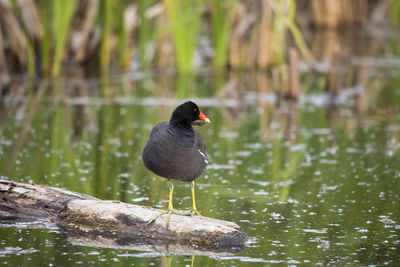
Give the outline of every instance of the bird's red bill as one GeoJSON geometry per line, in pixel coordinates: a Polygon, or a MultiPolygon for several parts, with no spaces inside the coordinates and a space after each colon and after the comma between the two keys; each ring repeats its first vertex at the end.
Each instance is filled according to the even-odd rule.
{"type": "Polygon", "coordinates": [[[200,113],[199,118],[204,121],[208,123],[210,123],[210,121],[208,117],[206,116],[201,112],[200,113]]]}

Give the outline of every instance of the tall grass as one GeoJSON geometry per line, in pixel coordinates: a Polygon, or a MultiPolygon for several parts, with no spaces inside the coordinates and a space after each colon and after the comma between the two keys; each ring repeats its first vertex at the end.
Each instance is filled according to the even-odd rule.
{"type": "Polygon", "coordinates": [[[275,50],[277,54],[277,62],[279,65],[284,63],[286,58],[287,43],[286,36],[286,28],[291,33],[304,59],[309,59],[308,50],[302,35],[299,29],[295,23],[295,16],[296,4],[294,0],[279,0],[277,5],[275,9],[275,14],[276,18],[273,24],[272,36],[274,37],[275,43],[275,50]]]}
{"type": "Polygon", "coordinates": [[[229,44],[230,36],[232,29],[232,25],[234,16],[235,6],[236,0],[231,1],[223,0],[217,0],[213,1],[208,1],[211,8],[212,26],[212,37],[214,49],[213,66],[217,69],[222,69],[226,67],[228,59],[229,44]]]}
{"type": "MultiPolygon", "coordinates": [[[[124,0],[116,1],[115,11],[113,11],[117,14],[121,14],[120,18],[116,20],[117,34],[117,39],[118,63],[124,68],[129,66],[132,56],[131,50],[129,46],[130,40],[129,30],[125,22],[126,18],[126,13],[128,10],[128,5],[129,1],[124,0]]],[[[131,15],[134,16],[134,14],[131,15]]],[[[130,15],[132,14],[127,14],[130,15]]]]}
{"type": "Polygon", "coordinates": [[[187,73],[193,71],[193,58],[199,34],[199,30],[202,12],[202,8],[203,0],[197,0],[191,1],[183,0],[163,0],[164,5],[170,22],[170,30],[172,33],[175,50],[177,69],[182,73],[187,73]]]}
{"type": "Polygon", "coordinates": [[[101,38],[100,58],[100,62],[101,70],[105,70],[108,65],[109,65],[110,61],[110,57],[111,35],[111,31],[113,11],[112,0],[101,0],[100,2],[99,21],[102,33],[101,38]]]}
{"type": "Polygon", "coordinates": [[[72,18],[76,9],[78,1],[76,0],[69,0],[67,1],[50,1],[49,3],[52,7],[53,13],[54,15],[52,16],[53,22],[51,26],[52,28],[54,47],[54,52],[52,68],[52,76],[58,76],[60,72],[61,68],[62,61],[65,54],[65,49],[66,45],[72,18]]]}
{"type": "MultiPolygon", "coordinates": [[[[98,68],[107,71],[112,64],[127,69],[135,58],[140,59],[141,69],[158,68],[163,70],[173,66],[181,73],[189,73],[195,71],[194,60],[199,58],[197,66],[219,69],[245,69],[266,68],[272,65],[284,66],[281,73],[285,74],[285,65],[290,64],[287,53],[293,46],[305,60],[312,63],[312,58],[305,43],[303,33],[295,21],[306,21],[305,16],[316,25],[334,27],[349,18],[349,22],[364,23],[368,15],[369,2],[352,1],[347,11],[342,8],[348,1],[339,1],[313,0],[310,5],[313,11],[307,13],[303,7],[298,8],[294,0],[259,1],[243,0],[193,0],[140,0],[133,2],[128,0],[44,1],[27,1],[31,7],[26,8],[22,1],[4,0],[0,2],[1,22],[5,30],[0,33],[2,41],[2,72],[10,71],[6,69],[21,65],[31,70],[40,65],[44,75],[55,77],[59,75],[65,62],[98,68]],[[36,13],[39,18],[33,22],[43,32],[32,38],[32,29],[27,26],[36,13]],[[324,8],[332,6],[336,11],[328,11],[324,8]],[[361,5],[361,10],[356,9],[356,5],[361,5]]],[[[399,24],[400,0],[390,0],[390,16],[391,22],[399,24]]],[[[303,23],[304,27],[312,27],[303,23]]]]}
{"type": "Polygon", "coordinates": [[[41,6],[39,11],[41,15],[41,21],[43,29],[43,33],[42,38],[40,41],[41,49],[41,62],[39,63],[42,71],[44,74],[44,76],[48,76],[51,72],[51,68],[52,62],[51,63],[52,37],[52,12],[50,7],[48,6],[41,6]]]}
{"type": "Polygon", "coordinates": [[[151,22],[146,13],[154,2],[155,1],[143,0],[138,0],[137,3],[138,14],[138,18],[139,22],[137,32],[138,30],[137,46],[139,59],[141,64],[142,68],[148,68],[150,64],[150,59],[148,56],[148,52],[151,42],[155,40],[155,35],[158,30],[151,27],[151,22]]]}
{"type": "MultiPolygon", "coordinates": [[[[293,36],[300,51],[304,59],[309,59],[308,50],[307,46],[299,29],[296,25],[295,20],[296,6],[296,2],[293,0],[280,0],[280,8],[278,13],[279,19],[281,19],[289,29],[293,36]],[[283,6],[287,6],[287,14],[288,15],[284,16],[282,10],[283,6]]],[[[281,45],[285,46],[285,42],[281,45]]]]}
{"type": "Polygon", "coordinates": [[[390,15],[391,22],[395,25],[399,26],[400,24],[400,0],[391,0],[390,15]]]}

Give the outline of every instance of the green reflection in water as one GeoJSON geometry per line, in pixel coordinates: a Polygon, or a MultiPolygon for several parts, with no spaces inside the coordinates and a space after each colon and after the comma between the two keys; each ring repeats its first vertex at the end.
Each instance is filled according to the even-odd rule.
{"type": "MultiPolygon", "coordinates": [[[[196,257],[194,266],[263,266],[270,263],[340,265],[394,264],[400,260],[400,211],[399,207],[400,185],[400,126],[399,122],[400,98],[399,80],[389,81],[398,86],[394,90],[383,87],[373,98],[353,105],[350,100],[335,109],[313,104],[277,103],[262,100],[263,93],[270,89],[254,85],[245,77],[234,77],[249,89],[210,88],[221,82],[221,77],[190,77],[178,82],[175,77],[161,77],[149,78],[134,82],[116,83],[104,83],[101,93],[89,92],[86,84],[63,88],[60,83],[56,94],[41,90],[32,93],[26,101],[20,102],[2,118],[0,144],[0,174],[13,180],[58,186],[104,199],[116,199],[130,203],[166,208],[168,190],[165,179],[156,177],[143,167],[140,156],[151,128],[157,121],[168,120],[173,107],[174,96],[200,98],[202,110],[212,119],[212,125],[199,127],[208,145],[210,165],[205,174],[197,180],[198,207],[203,215],[234,221],[243,227],[251,239],[248,248],[238,255],[216,258],[196,257]],[[217,105],[208,106],[207,97],[221,96],[217,105]],[[230,108],[221,104],[227,98],[237,103],[230,108]],[[184,91],[182,85],[194,84],[190,92],[184,91]],[[259,96],[252,100],[250,96],[255,94],[259,96]],[[155,96],[165,99],[160,101],[155,96]]],[[[14,228],[0,228],[0,263],[14,266],[91,264],[120,266],[132,264],[146,266],[152,264],[166,266],[168,259],[151,253],[72,246],[55,231],[45,230],[18,230],[14,228]]],[[[175,206],[182,209],[190,207],[189,184],[176,182],[175,206]]],[[[170,259],[172,266],[189,265],[192,257],[174,256],[170,259]]],[[[321,90],[312,87],[312,93],[321,90]]]]}

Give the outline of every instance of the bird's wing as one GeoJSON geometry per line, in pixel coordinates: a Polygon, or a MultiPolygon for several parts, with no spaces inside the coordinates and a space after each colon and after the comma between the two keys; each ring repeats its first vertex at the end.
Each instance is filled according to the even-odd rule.
{"type": "Polygon", "coordinates": [[[151,138],[166,125],[169,123],[165,121],[162,122],[160,122],[155,125],[152,129],[150,133],[150,138],[151,138]]]}
{"type": "Polygon", "coordinates": [[[195,142],[197,147],[202,153],[206,155],[206,143],[205,143],[203,138],[199,131],[195,129],[194,128],[195,136],[195,142]]]}

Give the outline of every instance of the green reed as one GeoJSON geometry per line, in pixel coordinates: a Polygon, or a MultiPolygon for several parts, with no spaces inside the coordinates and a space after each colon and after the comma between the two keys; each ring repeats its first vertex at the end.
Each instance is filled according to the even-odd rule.
{"type": "MultiPolygon", "coordinates": [[[[194,1],[179,0],[147,1],[141,0],[137,2],[136,10],[129,0],[99,0],[98,5],[78,2],[77,0],[70,1],[52,1],[48,3],[40,1],[36,4],[43,33],[40,38],[40,64],[44,75],[55,77],[59,75],[65,61],[85,64],[80,55],[78,60],[71,56],[84,53],[97,56],[100,61],[100,69],[105,70],[115,63],[119,66],[127,67],[131,64],[135,51],[139,58],[143,69],[149,68],[154,66],[164,68],[171,65],[169,52],[162,49],[158,50],[156,55],[163,59],[161,66],[157,65],[157,59],[149,58],[150,44],[159,47],[164,42],[169,42],[168,38],[160,39],[167,33],[171,33],[174,49],[175,66],[180,73],[192,72],[195,55],[202,56],[197,49],[199,37],[211,39],[213,49],[212,66],[217,69],[226,68],[231,57],[237,58],[240,66],[244,68],[256,67],[254,62],[249,64],[248,58],[256,62],[258,36],[262,33],[256,21],[254,27],[249,27],[250,33],[243,36],[237,45],[240,49],[234,52],[229,51],[233,31],[236,26],[250,17],[246,12],[236,15],[238,1],[217,0],[213,1],[198,0],[194,1]],[[97,29],[100,34],[99,43],[89,48],[87,44],[77,48],[74,44],[81,38],[89,40],[97,29]],[[137,25],[133,26],[126,23],[126,16],[137,16],[137,25]],[[148,14],[149,9],[162,4],[164,9],[152,15],[148,14]],[[87,18],[81,14],[95,14],[96,21],[88,20],[88,24],[82,23],[87,18]],[[76,38],[73,43],[70,39],[72,36],[76,38]],[[91,25],[83,30],[83,25],[91,25]],[[209,12],[210,17],[203,16],[209,12]]],[[[269,52],[277,54],[279,64],[285,61],[286,41],[285,35],[286,27],[292,33],[301,52],[304,56],[307,50],[300,31],[294,23],[295,7],[295,2],[288,0],[280,0],[274,10],[274,21],[271,32],[271,44],[275,45],[275,49],[269,52]]],[[[32,74],[35,66],[35,48],[33,42],[27,41],[29,47],[26,51],[28,58],[28,68],[32,74]]],[[[210,64],[204,60],[204,67],[210,64]]]]}
{"type": "MultiPolygon", "coordinates": [[[[41,60],[40,65],[41,69],[44,74],[43,76],[46,76],[50,74],[51,70],[51,52],[52,48],[51,43],[52,37],[51,39],[52,33],[52,18],[51,14],[52,14],[50,6],[46,6],[42,6],[38,8],[41,15],[41,20],[43,32],[42,39],[40,40],[41,50],[41,60]]],[[[51,5],[52,1],[50,4],[51,5]]]]}
{"type": "Polygon", "coordinates": [[[228,59],[228,55],[230,35],[232,30],[232,26],[234,14],[235,2],[237,1],[218,0],[214,1],[210,1],[211,13],[212,21],[212,36],[214,51],[213,66],[217,69],[222,69],[226,67],[228,59]]]}
{"type": "Polygon", "coordinates": [[[67,1],[51,1],[51,4],[53,12],[52,20],[53,22],[51,26],[53,29],[52,33],[53,37],[54,45],[54,51],[52,69],[52,76],[58,76],[60,72],[63,59],[65,53],[65,49],[70,28],[71,21],[77,6],[78,2],[77,0],[71,0],[67,1]]]}
{"type": "Polygon", "coordinates": [[[102,70],[106,69],[110,63],[110,55],[111,37],[112,23],[113,11],[112,0],[101,0],[100,3],[99,18],[99,22],[101,29],[102,36],[101,37],[100,60],[100,66],[102,70]]]}
{"type": "Polygon", "coordinates": [[[275,19],[273,25],[272,33],[275,41],[276,53],[277,53],[278,65],[282,64],[285,62],[287,46],[286,33],[287,28],[293,36],[300,51],[302,55],[305,59],[308,59],[308,50],[302,35],[299,29],[295,23],[295,16],[296,4],[294,0],[279,0],[278,5],[275,11],[275,19]]]}
{"type": "Polygon", "coordinates": [[[116,14],[121,14],[121,16],[115,21],[116,25],[117,37],[117,43],[118,63],[124,68],[129,66],[131,59],[131,50],[129,46],[130,38],[126,23],[125,22],[125,12],[127,9],[127,5],[128,1],[119,0],[116,5],[114,9],[116,14]]]}
{"type": "MultiPolygon", "coordinates": [[[[287,72],[288,56],[289,45],[288,34],[294,41],[297,49],[305,60],[312,61],[302,33],[294,19],[307,15],[298,13],[295,0],[279,0],[271,2],[262,0],[262,9],[255,11],[254,1],[202,0],[191,1],[183,0],[142,0],[134,2],[126,0],[100,0],[89,6],[86,1],[53,1],[47,2],[42,0],[36,2],[43,34],[40,38],[40,62],[43,73],[48,76],[58,76],[65,62],[87,66],[96,63],[96,59],[100,59],[100,68],[105,71],[112,65],[125,68],[131,65],[134,54],[140,61],[142,69],[159,68],[163,71],[174,63],[178,73],[195,72],[193,63],[196,56],[202,57],[201,67],[210,67],[221,70],[231,67],[235,69],[246,69],[265,68],[273,65],[286,66],[280,70],[282,81],[287,72]],[[88,13],[95,14],[86,35],[89,40],[80,51],[85,51],[87,61],[75,59],[76,52],[76,40],[82,38],[82,21],[88,13]],[[209,40],[214,53],[202,56],[199,44],[200,37],[209,40]],[[128,15],[137,17],[135,26],[128,26],[125,20],[128,15]],[[171,42],[175,51],[160,48],[168,47],[171,42]],[[158,11],[149,13],[154,6],[158,11]],[[154,46],[157,53],[151,53],[154,46]],[[163,64],[157,64],[160,57],[163,64]],[[134,15],[126,13],[133,10],[134,15]],[[175,63],[170,59],[175,57],[175,63]],[[168,32],[172,38],[167,37],[168,32]]],[[[24,63],[32,74],[36,61],[33,41],[27,41],[28,47],[23,52],[28,60],[24,63]]],[[[392,0],[390,8],[391,20],[395,23],[399,21],[400,0],[392,0]]],[[[14,1],[16,17],[23,15],[18,8],[23,9],[19,1],[14,1]]],[[[5,43],[10,43],[9,36],[5,43]]]]}
{"type": "Polygon", "coordinates": [[[391,22],[395,25],[400,25],[400,0],[391,0],[390,12],[390,16],[391,22]]]}
{"type": "Polygon", "coordinates": [[[167,12],[170,24],[170,30],[172,34],[175,47],[175,53],[177,68],[180,73],[187,73],[193,71],[193,61],[195,49],[197,45],[197,41],[199,36],[199,31],[201,19],[201,13],[203,1],[201,0],[190,1],[184,0],[164,0],[163,2],[167,12]]]}
{"type": "MultiPolygon", "coordinates": [[[[288,6],[288,12],[287,16],[283,19],[283,21],[289,29],[293,36],[300,51],[302,55],[305,59],[308,59],[308,49],[306,44],[303,38],[302,34],[300,30],[297,26],[295,22],[295,20],[296,4],[294,0],[289,0],[287,4],[288,6]]],[[[282,4],[284,0],[281,0],[282,4]]],[[[286,46],[285,44],[282,45],[286,46]]]]}
{"type": "Polygon", "coordinates": [[[155,41],[157,30],[156,28],[152,27],[150,19],[146,15],[147,11],[155,1],[142,0],[138,0],[137,2],[138,18],[139,22],[138,23],[138,33],[137,46],[139,58],[141,65],[141,67],[145,69],[149,67],[150,63],[150,58],[147,56],[148,52],[148,48],[151,42],[155,41]]]}

